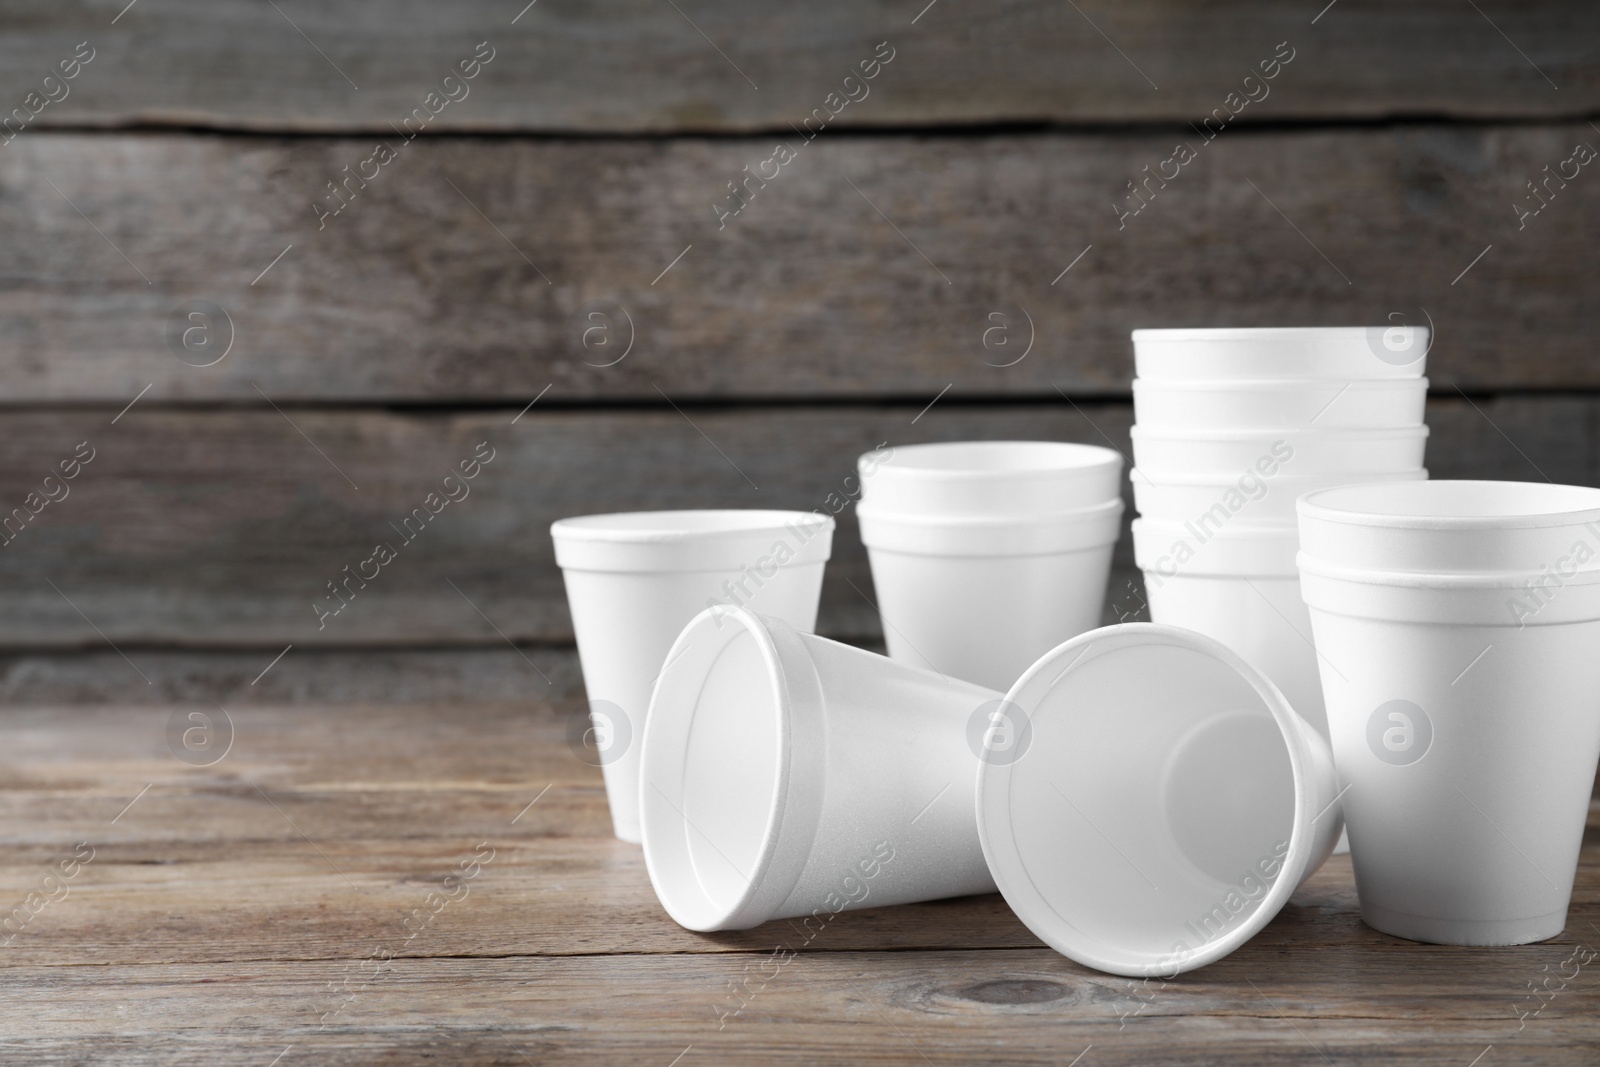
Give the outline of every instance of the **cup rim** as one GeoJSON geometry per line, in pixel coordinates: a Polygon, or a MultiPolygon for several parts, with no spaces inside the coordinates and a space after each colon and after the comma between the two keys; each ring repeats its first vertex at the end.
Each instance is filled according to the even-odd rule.
{"type": "Polygon", "coordinates": [[[712,539],[777,532],[795,525],[815,526],[819,532],[834,525],[833,518],[813,511],[795,511],[760,509],[683,509],[602,513],[563,518],[551,523],[551,537],[567,541],[640,544],[712,539]]]}
{"type": "Polygon", "coordinates": [[[1330,391],[1425,392],[1430,384],[1426,376],[1417,378],[1373,378],[1341,379],[1335,377],[1323,378],[1259,378],[1239,379],[1221,378],[1181,379],[1135,377],[1131,382],[1135,392],[1146,390],[1196,392],[1241,392],[1304,391],[1311,389],[1321,392],[1330,391]]]}
{"type": "Polygon", "coordinates": [[[1225,443],[1275,443],[1280,440],[1289,443],[1309,443],[1346,442],[1354,444],[1393,440],[1427,439],[1430,435],[1429,427],[1424,423],[1392,427],[1307,429],[1290,427],[1267,429],[1237,428],[1171,428],[1136,424],[1130,428],[1130,439],[1166,442],[1225,443]]]}
{"type": "Polygon", "coordinates": [[[865,500],[856,505],[858,520],[863,517],[904,526],[978,531],[988,529],[1034,527],[1049,527],[1096,521],[1119,511],[1126,505],[1119,495],[1099,502],[1081,507],[1041,512],[968,514],[896,510],[865,500]]]}
{"type": "Polygon", "coordinates": [[[1420,336],[1428,336],[1430,331],[1428,326],[1404,326],[1375,325],[1369,326],[1247,327],[1208,327],[1148,328],[1134,329],[1130,338],[1136,343],[1140,341],[1295,341],[1318,340],[1345,341],[1365,341],[1371,330],[1405,329],[1419,331],[1420,336]]]}
{"type": "MultiPolygon", "coordinates": [[[[1130,468],[1129,481],[1136,487],[1140,485],[1156,489],[1171,488],[1201,488],[1222,490],[1236,487],[1240,477],[1253,472],[1253,468],[1244,469],[1230,475],[1221,473],[1186,476],[1169,475],[1157,470],[1153,476],[1141,468],[1130,468]]],[[[1426,466],[1398,472],[1365,471],[1322,474],[1278,473],[1262,477],[1273,485],[1294,484],[1298,482],[1325,481],[1331,477],[1347,477],[1348,481],[1340,484],[1357,484],[1425,481],[1429,475],[1426,466]]],[[[1320,488],[1339,488],[1339,484],[1320,488]]]]}
{"type": "MultiPolygon", "coordinates": [[[[1289,873],[1291,857],[1308,853],[1314,847],[1313,816],[1305,802],[1311,771],[1307,754],[1301,751],[1297,717],[1281,692],[1267,677],[1221,643],[1201,634],[1175,626],[1152,623],[1128,623],[1103,627],[1072,638],[1043,655],[1014,684],[1003,700],[1030,711],[1062,681],[1095,644],[1114,642],[1112,648],[1139,643],[1176,645],[1213,657],[1232,669],[1254,689],[1280,730],[1296,787],[1291,834],[1280,875],[1247,920],[1191,953],[1171,973],[1176,974],[1207,965],[1235,951],[1275,918],[1296,888],[1289,873]],[[1066,669],[1056,670],[1060,659],[1071,656],[1066,669]],[[1042,692],[1034,694],[1040,679],[1049,677],[1042,692]]],[[[1030,875],[1015,842],[1009,792],[1014,765],[982,762],[977,777],[977,811],[980,842],[992,873],[1008,904],[1036,936],[1071,959],[1105,972],[1135,976],[1154,976],[1158,960],[1141,960],[1132,952],[1119,958],[1105,953],[1105,941],[1082,935],[1051,906],[1030,875]],[[1009,873],[1009,893],[1001,877],[1009,873]]]]}
{"type": "MultiPolygon", "coordinates": [[[[1072,442],[1029,440],[983,440],[922,443],[891,448],[889,459],[877,461],[872,477],[876,479],[890,471],[895,477],[928,482],[965,482],[1055,475],[1065,477],[1094,473],[1122,463],[1122,454],[1102,446],[1072,442]],[[1055,462],[1038,462],[1015,466],[906,465],[899,462],[902,456],[925,457],[976,457],[984,454],[1024,457],[1035,455],[1055,457],[1055,462]]],[[[884,453],[884,449],[875,449],[858,456],[858,468],[884,453]]]]}
{"type": "MultiPolygon", "coordinates": [[[[1498,589],[1524,589],[1529,581],[1544,576],[1549,572],[1538,570],[1467,570],[1426,572],[1350,566],[1312,555],[1302,550],[1296,556],[1297,567],[1301,574],[1346,583],[1420,589],[1455,590],[1498,589]]],[[[1600,585],[1600,563],[1593,567],[1576,569],[1571,576],[1562,576],[1562,586],[1600,585]]]]}
{"type": "Polygon", "coordinates": [[[660,902],[672,918],[687,929],[706,931],[758,925],[769,916],[749,914],[768,887],[764,885],[777,862],[783,835],[785,802],[791,790],[796,743],[792,694],[777,643],[761,618],[741,607],[713,606],[703,611],[688,623],[673,645],[652,694],[640,761],[641,838],[647,870],[660,902]],[[657,702],[679,684],[681,674],[695,664],[684,662],[696,640],[708,630],[722,629],[726,622],[734,626],[699,651],[698,659],[712,663],[737,636],[747,632],[755,642],[766,671],[777,735],[777,760],[761,840],[744,887],[731,902],[717,903],[704,891],[687,851],[687,837],[693,828],[682,808],[683,796],[670,780],[666,785],[678,795],[675,801],[650,779],[650,770],[665,761],[669,769],[680,767],[687,753],[689,723],[666,719],[657,702]],[[646,790],[647,785],[659,793],[668,810],[664,810],[646,790]],[[665,819],[665,830],[656,828],[665,819]]]}
{"type": "Polygon", "coordinates": [[[1483,531],[1582,526],[1600,522],[1600,488],[1527,481],[1435,479],[1413,483],[1373,482],[1352,484],[1311,491],[1296,500],[1299,518],[1339,525],[1424,531],[1428,530],[1483,531]],[[1400,499],[1412,506],[1452,494],[1465,494],[1474,486],[1487,494],[1551,495],[1551,507],[1494,512],[1480,508],[1474,513],[1447,514],[1383,509],[1372,502],[1357,506],[1363,493],[1369,497],[1382,490],[1393,492],[1398,483],[1411,491],[1400,499]],[[1587,507],[1555,506],[1556,493],[1570,500],[1575,494],[1588,497],[1587,507]],[[1351,501],[1340,507],[1341,497],[1351,501]]]}

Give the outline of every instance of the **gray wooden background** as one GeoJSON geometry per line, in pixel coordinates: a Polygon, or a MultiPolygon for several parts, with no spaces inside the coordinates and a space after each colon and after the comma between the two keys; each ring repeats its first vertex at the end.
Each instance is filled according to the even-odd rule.
{"type": "MultiPolygon", "coordinates": [[[[17,700],[503,699],[575,685],[569,621],[546,527],[561,515],[665,506],[830,507],[860,452],[877,444],[999,436],[1126,444],[1135,326],[1433,323],[1430,467],[1435,475],[1598,482],[1600,175],[1577,146],[1600,146],[1600,7],[1574,0],[1287,3],[1147,0],[752,3],[700,0],[312,3],[307,0],[0,2],[0,192],[0,514],[26,509],[0,550],[0,697],[17,700]],[[314,605],[484,440],[495,459],[340,615],[320,627],[314,605]],[[1128,184],[1156,171],[1182,141],[1195,155],[1133,215],[1128,184]],[[793,158],[735,200],[728,183],[762,169],[782,143],[793,158]],[[65,485],[45,477],[86,444],[94,457],[65,485]]],[[[865,642],[877,637],[864,554],[846,507],[824,596],[822,632],[865,642]]],[[[1138,609],[1127,543],[1121,546],[1107,617],[1138,609]]]]}

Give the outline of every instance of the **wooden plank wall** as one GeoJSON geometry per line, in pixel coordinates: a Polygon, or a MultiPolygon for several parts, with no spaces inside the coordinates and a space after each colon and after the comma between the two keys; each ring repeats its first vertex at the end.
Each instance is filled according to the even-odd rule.
{"type": "MultiPolygon", "coordinates": [[[[0,514],[22,505],[62,461],[92,454],[68,488],[0,549],[9,610],[0,614],[6,692],[115,695],[133,677],[109,641],[183,693],[223,692],[292,642],[300,656],[364,649],[383,694],[504,698],[504,672],[467,669],[511,639],[533,648],[570,642],[570,626],[546,531],[552,518],[597,510],[689,506],[828,507],[860,452],[879,443],[1024,435],[1127,446],[1132,327],[1432,322],[1429,464],[1436,476],[1600,480],[1600,320],[1594,309],[1600,182],[1578,145],[1600,145],[1600,9],[1568,0],[1524,4],[1180,2],[843,3],[397,3],[22,0],[1,13],[0,180],[0,514]],[[320,628],[312,603],[482,441],[494,453],[479,479],[354,604],[320,628]]],[[[823,632],[874,641],[864,556],[846,508],[824,597],[823,632]]],[[[1107,616],[1138,601],[1124,543],[1107,616]]]]}

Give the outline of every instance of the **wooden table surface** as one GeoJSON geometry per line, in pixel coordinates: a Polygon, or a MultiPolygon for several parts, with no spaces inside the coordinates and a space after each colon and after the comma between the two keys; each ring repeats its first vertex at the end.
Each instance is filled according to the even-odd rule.
{"type": "Polygon", "coordinates": [[[230,709],[235,736],[226,756],[209,767],[189,767],[172,756],[166,736],[207,705],[9,707],[0,716],[0,899],[16,933],[0,932],[0,1062],[24,1064],[621,1064],[691,1067],[708,1063],[1344,1064],[1401,1062],[1452,1066],[1600,1062],[1600,959],[1584,946],[1600,946],[1600,814],[1592,813],[1567,933],[1548,943],[1494,951],[1430,946],[1389,938],[1361,925],[1348,858],[1333,859],[1260,936],[1228,959],[1173,981],[1144,984],[1089,971],[1038,944],[996,895],[838,915],[806,945],[787,921],[738,934],[704,936],[678,929],[655,903],[638,848],[612,839],[600,776],[569,749],[566,718],[546,704],[247,706],[230,709]],[[775,946],[803,950],[782,965],[771,962],[775,946]]]}

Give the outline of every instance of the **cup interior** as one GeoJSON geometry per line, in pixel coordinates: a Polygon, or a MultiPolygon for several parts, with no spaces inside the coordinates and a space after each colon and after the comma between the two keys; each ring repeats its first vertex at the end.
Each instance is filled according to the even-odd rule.
{"type": "Polygon", "coordinates": [[[1031,719],[1032,748],[1012,766],[981,769],[980,822],[1000,887],[1025,924],[1073,959],[1119,973],[1175,973],[1229,952],[1274,914],[1292,888],[1282,876],[1300,804],[1296,770],[1278,711],[1221,646],[1173,628],[1141,626],[1098,631],[1094,639],[1069,641],[1036,664],[1006,697],[1031,719]]]}
{"type": "Polygon", "coordinates": [[[786,699],[770,643],[742,614],[705,612],[686,628],[667,660],[653,697],[648,719],[641,785],[644,847],[652,881],[667,912],[688,929],[724,929],[750,901],[762,883],[775,845],[779,807],[786,778],[786,699]]]}
{"type": "Polygon", "coordinates": [[[1415,483],[1360,484],[1322,490],[1307,495],[1299,506],[1307,513],[1331,521],[1371,526],[1504,528],[1569,525],[1600,520],[1600,489],[1533,482],[1441,480],[1415,483]]]}

